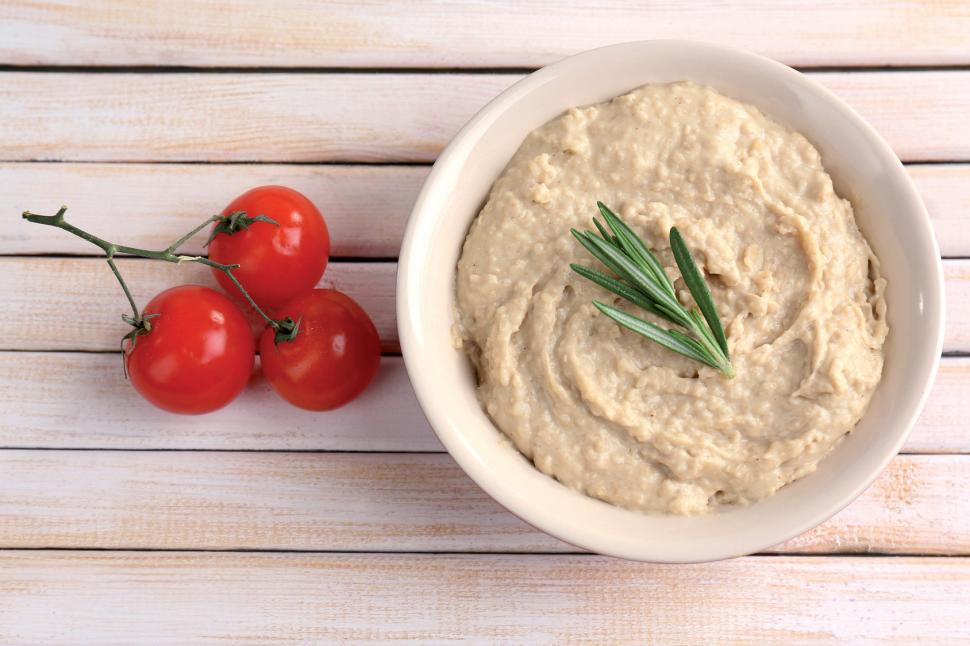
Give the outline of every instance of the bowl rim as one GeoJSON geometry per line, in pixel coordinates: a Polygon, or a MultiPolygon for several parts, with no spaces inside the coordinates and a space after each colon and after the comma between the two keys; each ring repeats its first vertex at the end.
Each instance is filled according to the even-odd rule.
{"type": "MultiPolygon", "coordinates": [[[[946,309],[942,261],[933,226],[916,186],[892,148],[864,118],[831,91],[809,77],[782,63],[741,48],[704,41],[680,39],[656,39],[623,42],[580,52],[534,71],[507,88],[486,104],[461,128],[437,158],[416,199],[406,226],[399,255],[396,288],[396,311],[400,344],[405,366],[421,408],[437,436],[451,456],[471,479],[503,507],[528,524],[564,542],[599,554],[633,560],[663,563],[694,563],[715,561],[755,553],[793,538],[828,520],[856,499],[885,469],[907,439],[924,407],[938,370],[943,347],[946,309]],[[431,375],[419,366],[418,348],[420,343],[409,313],[413,305],[407,286],[412,269],[412,253],[417,243],[416,232],[420,220],[434,217],[434,212],[425,207],[455,159],[463,156],[480,138],[479,129],[548,79],[561,74],[608,50],[619,51],[672,46],[725,54],[742,60],[746,64],[770,67],[783,78],[822,96],[869,139],[879,155],[897,167],[906,191],[914,196],[919,224],[927,229],[934,253],[932,285],[939,308],[933,346],[935,353],[923,376],[917,403],[906,417],[896,422],[898,436],[874,469],[827,508],[802,522],[773,533],[757,543],[738,546],[734,549],[712,549],[687,558],[671,557],[646,549],[636,550],[605,547],[587,532],[581,536],[547,519],[536,520],[532,503],[524,503],[524,497],[513,497],[498,485],[491,469],[476,458],[472,449],[460,439],[461,431],[443,422],[442,404],[431,375]]],[[[503,433],[489,420],[498,434],[503,433]]]]}

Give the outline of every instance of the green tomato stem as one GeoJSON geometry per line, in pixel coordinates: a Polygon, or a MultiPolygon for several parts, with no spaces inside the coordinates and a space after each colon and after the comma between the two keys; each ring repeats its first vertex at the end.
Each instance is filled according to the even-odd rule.
{"type": "Polygon", "coordinates": [[[276,320],[270,317],[259,307],[232,272],[238,265],[229,265],[216,262],[204,256],[190,256],[176,254],[177,249],[189,239],[211,224],[221,219],[221,216],[213,216],[163,250],[156,251],[114,244],[87,232],[67,222],[64,217],[67,207],[63,206],[53,215],[40,215],[25,211],[22,215],[23,219],[33,223],[60,228],[99,247],[105,252],[109,266],[120,284],[133,311],[133,316],[130,321],[125,317],[126,321],[137,328],[144,327],[145,317],[141,314],[129,289],[121,275],[114,261],[114,256],[119,253],[145,258],[175,263],[194,262],[214,268],[226,274],[253,308],[269,326],[279,333],[293,330],[293,324],[290,319],[276,320]]]}
{"type": "Polygon", "coordinates": [[[107,261],[108,265],[118,281],[133,311],[132,320],[138,320],[140,317],[140,313],[133,297],[127,285],[119,271],[113,259],[113,255],[107,255],[107,261]]]}

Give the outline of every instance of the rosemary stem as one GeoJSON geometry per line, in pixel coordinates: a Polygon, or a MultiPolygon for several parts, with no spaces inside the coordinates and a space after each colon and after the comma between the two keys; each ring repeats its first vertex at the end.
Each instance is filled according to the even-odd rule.
{"type": "Polygon", "coordinates": [[[636,233],[601,201],[596,204],[607,223],[605,228],[595,217],[592,221],[599,232],[571,230],[574,237],[598,260],[619,278],[614,279],[588,267],[572,264],[572,269],[585,278],[649,312],[685,329],[691,336],[674,329],[665,329],[621,310],[594,300],[594,305],[615,322],[679,354],[716,368],[731,379],[735,374],[729,355],[726,337],[708,286],[676,226],[670,229],[671,250],[682,277],[699,309],[688,309],[678,300],[671,280],[663,266],[636,233]]]}

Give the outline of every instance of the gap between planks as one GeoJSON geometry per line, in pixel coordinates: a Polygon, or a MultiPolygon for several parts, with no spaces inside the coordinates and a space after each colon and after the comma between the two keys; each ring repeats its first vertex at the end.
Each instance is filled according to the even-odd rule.
{"type": "MultiPolygon", "coordinates": [[[[68,220],[108,239],[123,238],[126,244],[144,248],[164,248],[183,231],[188,231],[212,213],[217,212],[235,196],[257,185],[283,184],[305,193],[324,212],[330,231],[334,257],[389,258],[397,256],[407,218],[431,166],[380,165],[376,166],[244,164],[132,164],[16,162],[0,164],[0,203],[7,205],[12,213],[28,210],[51,214],[62,204],[69,205],[68,220]]],[[[970,164],[908,165],[908,170],[928,207],[944,257],[970,257],[970,227],[966,226],[970,205],[970,164]]],[[[0,228],[0,255],[71,254],[91,255],[96,249],[85,242],[56,229],[20,222],[0,228]]],[[[198,236],[183,248],[190,253],[203,253],[204,236],[198,236]]]]}
{"type": "MultiPolygon", "coordinates": [[[[308,550],[321,551],[488,552],[573,551],[577,549],[536,530],[508,512],[477,487],[446,454],[171,453],[7,450],[0,453],[5,484],[0,493],[0,535],[8,548],[191,549],[308,550]]],[[[970,456],[898,456],[862,495],[828,522],[770,550],[787,553],[835,553],[970,554],[970,456]]]]}

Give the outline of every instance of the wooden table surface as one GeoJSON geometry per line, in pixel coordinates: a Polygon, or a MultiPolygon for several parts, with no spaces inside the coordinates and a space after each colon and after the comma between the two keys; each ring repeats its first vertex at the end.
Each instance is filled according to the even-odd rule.
{"type": "MultiPolygon", "coordinates": [[[[113,643],[470,641],[474,643],[956,643],[970,639],[970,141],[970,3],[965,1],[643,2],[494,1],[466,3],[312,2],[7,1],[0,5],[0,202],[5,208],[0,245],[0,644],[113,643]],[[479,107],[526,72],[576,51],[623,40],[670,37],[707,39],[741,45],[798,67],[848,101],[882,133],[906,164],[929,207],[945,259],[948,305],[945,357],[928,405],[902,453],[869,490],[833,520],[762,555],[688,567],[638,564],[584,554],[523,524],[482,493],[451,461],[420,414],[399,356],[394,314],[395,258],[411,204],[438,151],[479,107]],[[359,401],[332,413],[298,412],[276,397],[259,377],[228,409],[203,417],[169,416],[145,403],[125,384],[117,352],[124,299],[97,250],[61,232],[20,222],[20,211],[53,212],[64,202],[74,222],[111,239],[160,248],[251,185],[282,183],[307,193],[329,217],[335,257],[324,279],[360,300],[377,322],[386,350],[379,379],[359,401]]],[[[205,268],[127,259],[119,262],[141,305],[163,287],[186,282],[213,283],[205,268]]]]}

